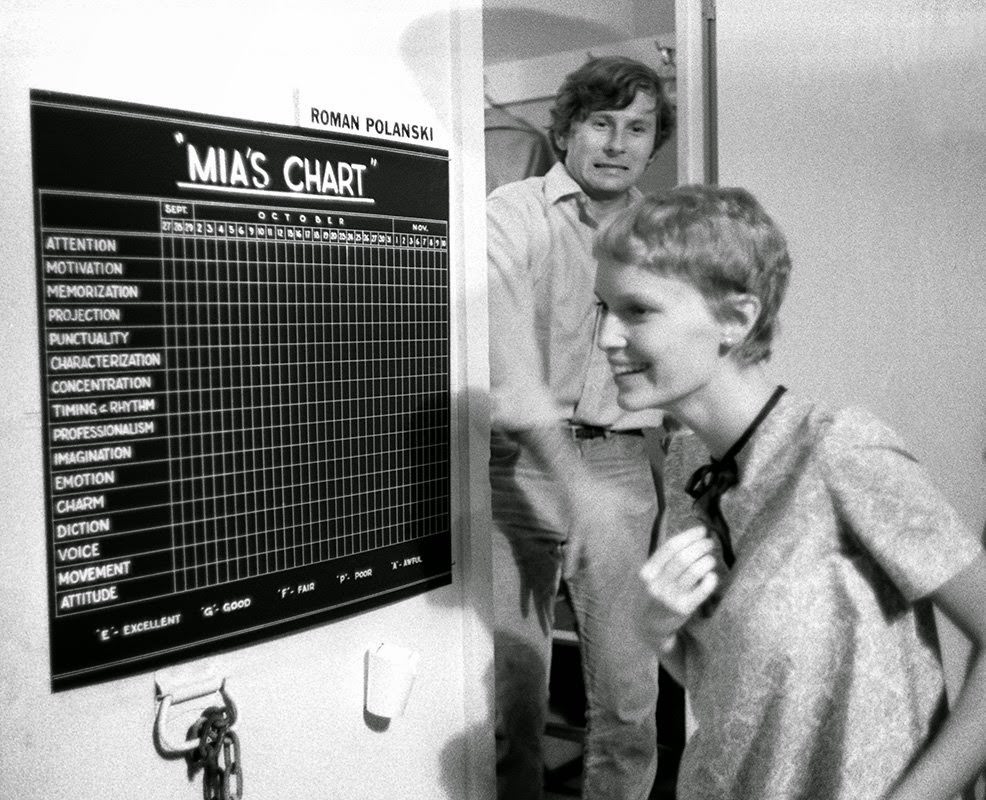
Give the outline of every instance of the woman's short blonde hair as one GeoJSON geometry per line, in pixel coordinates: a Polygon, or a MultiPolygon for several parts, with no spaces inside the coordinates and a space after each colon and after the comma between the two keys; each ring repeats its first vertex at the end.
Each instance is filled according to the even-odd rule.
{"type": "Polygon", "coordinates": [[[745,189],[699,185],[688,185],[644,197],[622,212],[597,236],[594,253],[604,269],[606,261],[638,266],[663,275],[687,281],[700,291],[717,317],[729,316],[731,307],[725,300],[736,293],[753,295],[759,300],[761,309],[757,320],[745,339],[729,352],[742,364],[753,364],[770,359],[772,341],[778,324],[778,312],[786,289],[791,263],[785,236],[755,198],[745,189]]]}

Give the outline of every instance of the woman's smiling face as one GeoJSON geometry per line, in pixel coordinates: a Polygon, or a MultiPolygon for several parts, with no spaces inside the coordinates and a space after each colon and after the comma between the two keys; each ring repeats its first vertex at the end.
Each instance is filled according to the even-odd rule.
{"type": "Polygon", "coordinates": [[[657,407],[670,410],[707,389],[721,373],[727,359],[720,351],[726,327],[714,317],[707,299],[691,284],[677,278],[663,276],[638,266],[604,261],[597,270],[596,293],[604,310],[598,345],[605,351],[619,391],[618,402],[626,411],[657,407]]]}

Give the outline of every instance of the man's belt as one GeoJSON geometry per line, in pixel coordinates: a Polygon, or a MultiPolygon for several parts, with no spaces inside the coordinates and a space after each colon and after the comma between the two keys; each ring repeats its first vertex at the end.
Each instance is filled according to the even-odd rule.
{"type": "Polygon", "coordinates": [[[597,426],[569,421],[565,424],[573,440],[585,440],[601,438],[608,438],[616,435],[643,436],[643,431],[640,429],[625,429],[617,430],[602,426],[597,426]]]}

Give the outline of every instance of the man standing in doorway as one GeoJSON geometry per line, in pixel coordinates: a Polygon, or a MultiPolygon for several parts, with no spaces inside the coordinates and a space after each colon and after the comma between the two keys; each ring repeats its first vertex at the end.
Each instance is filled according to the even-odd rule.
{"type": "Polygon", "coordinates": [[[577,620],[588,706],[583,779],[584,800],[644,800],[650,792],[656,768],[655,712],[659,671],[652,647],[638,635],[634,617],[639,569],[646,559],[657,512],[656,492],[641,430],[660,426],[660,415],[620,411],[613,376],[595,341],[597,321],[592,243],[596,230],[639,195],[634,186],[671,132],[673,116],[654,70],[619,56],[592,59],[565,78],[552,106],[551,142],[560,161],[546,175],[501,186],[488,197],[491,383],[493,418],[490,464],[493,510],[498,796],[504,800],[541,798],[543,733],[546,714],[554,601],[563,580],[577,620]]]}

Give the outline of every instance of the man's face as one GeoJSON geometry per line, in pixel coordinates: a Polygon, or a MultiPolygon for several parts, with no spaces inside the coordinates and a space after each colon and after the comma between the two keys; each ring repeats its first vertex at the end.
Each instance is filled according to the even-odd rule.
{"type": "Polygon", "coordinates": [[[637,91],[630,105],[623,109],[600,110],[592,112],[585,120],[573,122],[566,136],[558,138],[558,146],[565,150],[564,163],[568,171],[589,197],[595,200],[615,199],[627,191],[642,175],[651,160],[656,134],[656,96],[643,91],[637,91]]]}

